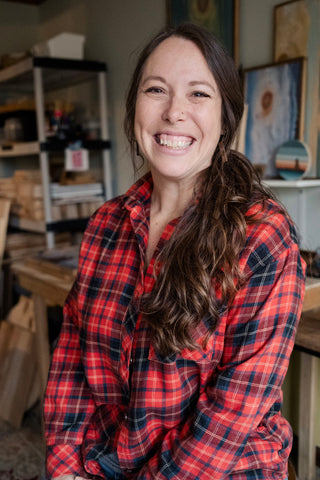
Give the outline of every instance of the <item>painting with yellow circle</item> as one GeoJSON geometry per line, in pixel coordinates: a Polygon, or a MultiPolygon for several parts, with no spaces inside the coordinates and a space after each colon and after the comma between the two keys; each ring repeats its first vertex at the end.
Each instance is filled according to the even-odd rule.
{"type": "Polygon", "coordinates": [[[304,117],[306,62],[304,58],[300,58],[251,68],[244,70],[244,89],[245,101],[248,106],[248,112],[245,139],[245,154],[254,164],[265,165],[264,178],[278,178],[278,171],[275,161],[276,150],[285,142],[295,139],[301,139],[303,133],[304,117]]]}
{"type": "Polygon", "coordinates": [[[168,21],[169,25],[176,25],[188,21],[204,27],[218,37],[233,57],[237,64],[238,60],[238,4],[239,0],[167,0],[167,5],[168,21]]]}

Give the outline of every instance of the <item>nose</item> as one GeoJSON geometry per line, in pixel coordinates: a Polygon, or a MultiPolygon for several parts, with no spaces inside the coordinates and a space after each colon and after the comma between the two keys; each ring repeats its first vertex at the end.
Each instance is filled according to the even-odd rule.
{"type": "Polygon", "coordinates": [[[170,122],[171,123],[176,123],[176,122],[184,120],[186,115],[187,108],[186,104],[184,100],[176,96],[172,96],[167,102],[163,113],[163,119],[170,122]]]}

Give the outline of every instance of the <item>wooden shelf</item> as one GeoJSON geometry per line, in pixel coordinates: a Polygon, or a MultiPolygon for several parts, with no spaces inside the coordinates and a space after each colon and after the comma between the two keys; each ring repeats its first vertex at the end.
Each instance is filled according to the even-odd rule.
{"type": "Polygon", "coordinates": [[[81,230],[83,232],[89,219],[88,217],[82,218],[74,218],[61,220],[57,221],[53,221],[49,223],[42,221],[37,221],[25,218],[18,217],[14,216],[9,216],[9,225],[14,228],[21,230],[38,233],[55,232],[63,232],[67,231],[71,232],[81,230]]]}
{"type": "Polygon", "coordinates": [[[50,193],[52,199],[72,199],[78,197],[83,197],[84,201],[86,197],[98,196],[102,196],[104,193],[103,185],[100,181],[99,183],[76,184],[74,185],[62,185],[55,183],[50,183],[50,193]]]}
{"type": "Polygon", "coordinates": [[[13,216],[10,216],[9,221],[9,225],[12,227],[27,231],[41,233],[45,233],[46,231],[46,226],[45,222],[41,221],[29,220],[31,219],[17,217],[13,216]]]}
{"type": "Polygon", "coordinates": [[[290,181],[278,179],[263,180],[263,183],[270,187],[279,188],[301,188],[320,187],[320,179],[302,179],[294,181],[290,181]]]}
{"type": "Polygon", "coordinates": [[[39,154],[40,151],[39,142],[35,141],[33,142],[21,142],[12,144],[2,145],[0,147],[0,157],[13,157],[33,155],[39,154]]]}
{"type": "MultiPolygon", "coordinates": [[[[19,142],[11,144],[0,145],[0,157],[13,157],[33,155],[38,154],[42,151],[51,152],[64,152],[68,145],[68,141],[55,141],[49,140],[40,144],[40,143],[36,141],[28,142],[19,142]]],[[[84,140],[82,143],[83,148],[91,151],[96,150],[106,150],[110,149],[110,140],[84,140]]]]}
{"type": "Polygon", "coordinates": [[[0,75],[1,91],[5,90],[18,92],[31,93],[34,91],[33,74],[33,70],[38,67],[42,69],[43,73],[43,86],[45,91],[60,89],[65,87],[94,79],[97,72],[105,72],[107,69],[106,64],[98,61],[68,59],[48,57],[29,57],[0,71],[0,75]]]}

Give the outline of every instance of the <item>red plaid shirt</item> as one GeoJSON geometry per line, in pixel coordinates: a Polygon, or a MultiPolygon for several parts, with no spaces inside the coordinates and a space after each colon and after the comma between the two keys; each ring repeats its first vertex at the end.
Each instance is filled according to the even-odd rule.
{"type": "MultiPolygon", "coordinates": [[[[142,293],[151,290],[154,284],[153,269],[157,251],[144,274],[152,183],[149,175],[135,184],[126,194],[108,202],[93,216],[85,233],[80,253],[78,276],[66,302],[62,330],[54,353],[45,399],[46,438],[48,447],[47,464],[48,476],[56,476],[73,473],[91,478],[105,478],[98,461],[100,456],[116,451],[123,474],[132,479],[161,479],[207,480],[227,478],[238,479],[285,479],[286,465],[291,446],[291,427],[281,415],[282,394],[281,387],[287,370],[302,304],[304,289],[304,266],[301,261],[293,227],[272,202],[268,203],[269,216],[263,223],[247,226],[247,240],[239,263],[247,279],[230,308],[224,312],[205,350],[189,351],[163,359],[158,356],[151,343],[149,329],[137,306],[142,293]]],[[[171,236],[177,222],[173,220],[164,230],[158,248],[171,236]]],[[[206,332],[206,325],[204,320],[193,333],[200,343],[206,332]]]]}

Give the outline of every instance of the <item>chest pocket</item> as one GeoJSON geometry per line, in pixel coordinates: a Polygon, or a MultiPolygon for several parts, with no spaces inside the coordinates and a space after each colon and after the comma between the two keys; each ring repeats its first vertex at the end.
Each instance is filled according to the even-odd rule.
{"type": "Polygon", "coordinates": [[[211,375],[217,362],[220,358],[220,352],[215,349],[217,336],[214,332],[209,338],[205,349],[202,345],[202,340],[207,333],[207,329],[203,321],[194,331],[194,337],[199,347],[193,350],[185,348],[180,352],[164,357],[156,350],[152,344],[150,345],[148,359],[148,372],[157,377],[157,384],[161,383],[164,389],[168,390],[166,385],[170,385],[169,392],[178,389],[186,389],[190,392],[200,391],[204,388],[209,376],[211,375]]]}

